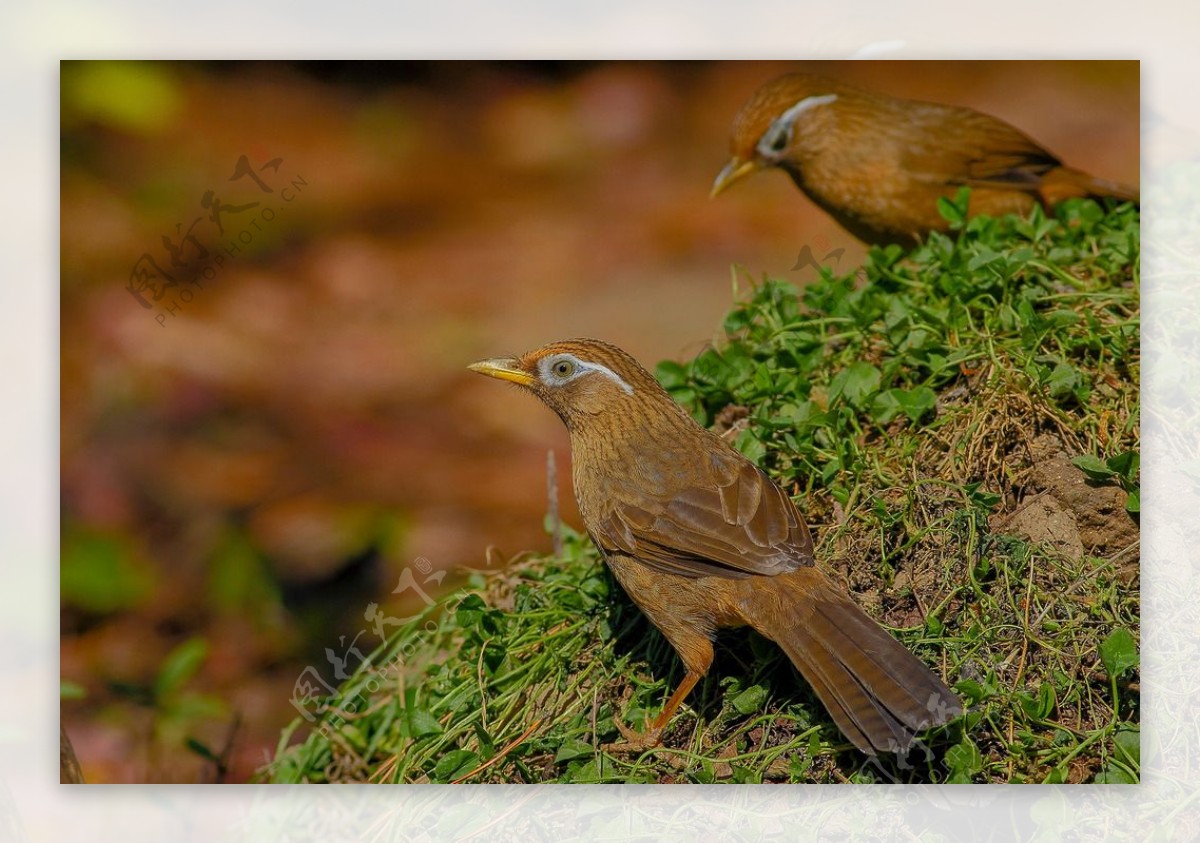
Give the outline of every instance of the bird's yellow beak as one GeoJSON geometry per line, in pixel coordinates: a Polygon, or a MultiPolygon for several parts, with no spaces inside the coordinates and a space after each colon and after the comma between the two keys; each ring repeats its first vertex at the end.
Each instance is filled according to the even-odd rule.
{"type": "Polygon", "coordinates": [[[760,169],[761,165],[757,160],[743,160],[735,156],[725,166],[718,174],[712,186],[709,198],[714,198],[734,183],[760,169]]]}
{"type": "Polygon", "coordinates": [[[515,383],[527,387],[533,384],[535,379],[530,374],[520,367],[519,361],[515,359],[489,359],[472,363],[467,367],[471,370],[487,376],[515,383]]]}

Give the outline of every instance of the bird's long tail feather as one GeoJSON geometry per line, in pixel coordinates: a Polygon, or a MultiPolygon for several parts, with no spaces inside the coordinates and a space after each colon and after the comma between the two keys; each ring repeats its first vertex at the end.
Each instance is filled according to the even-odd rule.
{"type": "Polygon", "coordinates": [[[962,712],[958,698],[926,666],[828,581],[827,577],[816,568],[805,568],[780,576],[790,587],[781,591],[779,613],[757,613],[759,632],[778,642],[828,710],[838,727],[858,748],[869,755],[908,750],[916,733],[948,721],[962,712]]]}
{"type": "Polygon", "coordinates": [[[1108,198],[1140,204],[1140,190],[1119,183],[1095,177],[1081,171],[1068,167],[1059,167],[1052,170],[1044,176],[1040,189],[1040,193],[1045,204],[1052,206],[1072,197],[1086,197],[1096,199],[1108,198]]]}

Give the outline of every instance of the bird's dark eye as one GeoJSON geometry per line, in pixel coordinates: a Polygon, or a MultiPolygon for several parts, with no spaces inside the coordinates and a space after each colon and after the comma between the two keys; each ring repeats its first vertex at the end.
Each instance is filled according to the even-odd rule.
{"type": "Polygon", "coordinates": [[[788,134],[787,130],[777,129],[766,139],[768,148],[771,152],[778,153],[782,153],[786,149],[788,142],[788,134]]]}
{"type": "Polygon", "coordinates": [[[553,363],[551,368],[554,375],[560,378],[567,378],[575,372],[575,363],[569,360],[564,359],[553,363]]]}

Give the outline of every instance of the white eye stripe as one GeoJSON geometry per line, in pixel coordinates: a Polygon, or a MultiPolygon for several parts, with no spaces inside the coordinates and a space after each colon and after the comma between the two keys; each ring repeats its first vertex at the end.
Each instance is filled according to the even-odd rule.
{"type": "Polygon", "coordinates": [[[792,124],[802,113],[818,106],[831,103],[837,100],[837,95],[833,94],[813,96],[802,99],[788,109],[778,118],[776,122],[792,124]]]}
{"type": "Polygon", "coordinates": [[[561,354],[542,359],[539,363],[539,368],[544,380],[550,383],[564,384],[574,380],[589,372],[596,372],[610,379],[628,394],[632,395],[634,391],[630,385],[610,368],[601,364],[581,360],[573,355],[567,354],[561,354]],[[574,364],[574,372],[565,377],[556,374],[553,370],[555,365],[564,361],[568,361],[574,364]]]}
{"type": "Polygon", "coordinates": [[[759,153],[767,157],[778,155],[780,151],[771,149],[771,141],[780,133],[790,133],[795,122],[802,114],[816,107],[834,102],[838,97],[834,94],[811,96],[802,99],[783,112],[770,126],[760,139],[757,146],[759,153]]]}
{"type": "Polygon", "coordinates": [[[632,395],[634,391],[631,385],[630,385],[612,370],[604,365],[587,362],[580,362],[583,367],[600,373],[611,379],[628,394],[632,395]]]}

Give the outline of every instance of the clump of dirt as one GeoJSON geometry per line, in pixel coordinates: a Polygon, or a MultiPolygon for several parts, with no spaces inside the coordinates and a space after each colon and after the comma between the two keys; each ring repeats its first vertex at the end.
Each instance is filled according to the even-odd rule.
{"type": "Polygon", "coordinates": [[[1041,434],[1030,443],[1031,464],[1028,476],[1030,495],[1011,513],[993,515],[990,526],[993,531],[1014,535],[1035,543],[1048,543],[1072,558],[1083,555],[1108,556],[1137,545],[1140,527],[1125,509],[1126,492],[1115,486],[1098,484],[1088,479],[1071,461],[1071,456],[1057,437],[1052,434],[1041,434]]]}
{"type": "Polygon", "coordinates": [[[996,516],[990,520],[993,531],[1002,532],[1023,538],[1033,543],[1047,543],[1064,555],[1072,558],[1082,556],[1085,551],[1078,524],[1072,514],[1061,505],[1055,496],[1038,494],[1027,500],[1014,513],[996,516]]]}
{"type": "MultiPolygon", "coordinates": [[[[1065,560],[1088,556],[1120,558],[1116,563],[1120,579],[1127,584],[1137,580],[1139,524],[1125,509],[1126,494],[1119,486],[1094,483],[1070,461],[1081,452],[1070,433],[1052,414],[1029,412],[1041,409],[1020,393],[1001,392],[985,400],[1003,407],[1004,413],[983,412],[977,407],[942,434],[941,447],[931,441],[916,462],[933,477],[943,472],[960,480],[988,478],[984,488],[1001,493],[1004,504],[988,518],[987,531],[993,534],[1013,536],[1055,549],[1065,560]]],[[[921,624],[930,606],[936,606],[946,595],[938,593],[947,558],[965,568],[963,538],[952,531],[930,531],[904,553],[883,558],[879,533],[836,529],[833,544],[826,544],[825,564],[845,582],[865,611],[893,626],[909,627],[921,624]]],[[[917,486],[911,506],[919,524],[931,525],[945,515],[942,487],[917,486]]],[[[882,536],[884,546],[903,547],[912,535],[894,528],[897,534],[882,536]]],[[[891,509],[904,509],[905,502],[886,493],[880,499],[891,509]]]]}
{"type": "Polygon", "coordinates": [[[728,441],[734,440],[741,431],[749,427],[749,408],[743,405],[728,404],[716,415],[711,429],[717,434],[728,441]]]}

